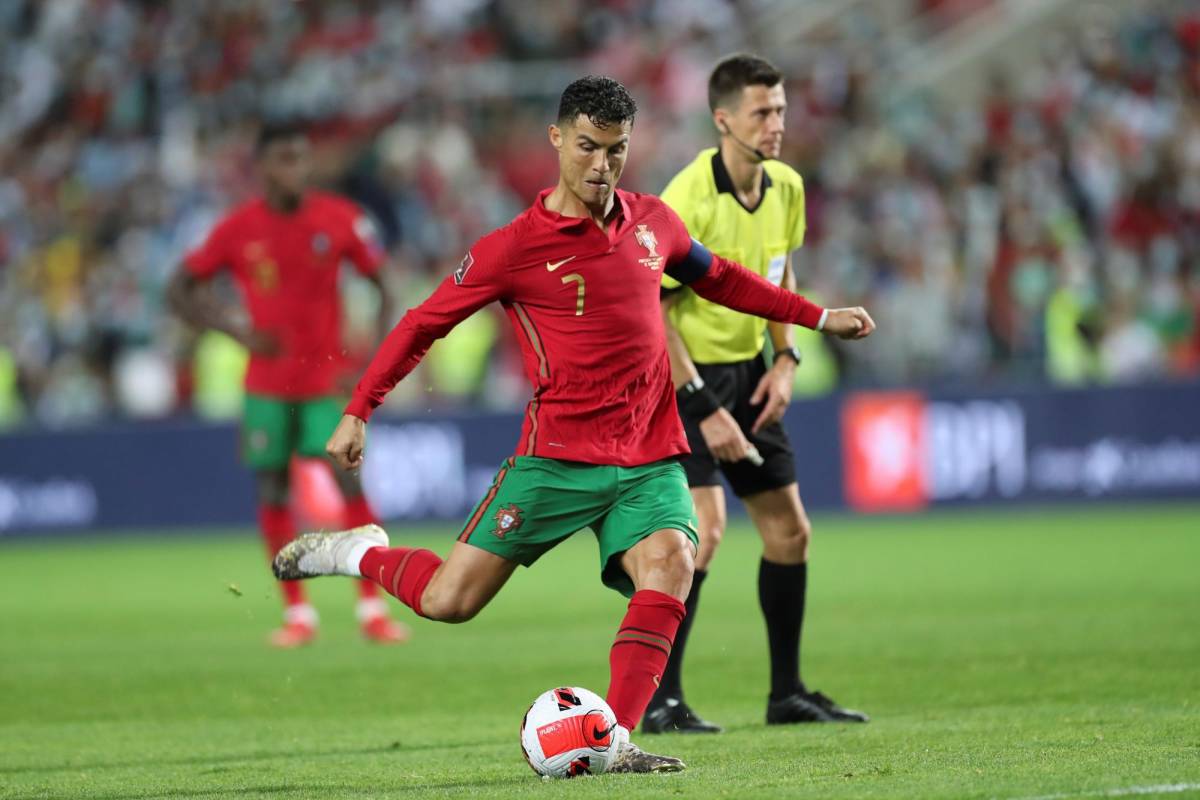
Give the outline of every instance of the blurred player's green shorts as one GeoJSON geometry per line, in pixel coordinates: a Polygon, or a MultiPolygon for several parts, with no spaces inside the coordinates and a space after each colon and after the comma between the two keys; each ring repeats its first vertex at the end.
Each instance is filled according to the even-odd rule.
{"type": "Polygon", "coordinates": [[[323,397],[300,401],[277,398],[247,393],[245,397],[241,435],[241,447],[244,464],[254,470],[286,468],[293,453],[308,457],[324,457],[325,445],[341,418],[344,402],[338,397],[323,397]]]}
{"type": "Polygon", "coordinates": [[[600,553],[601,576],[605,585],[630,597],[635,588],[618,561],[621,554],[659,529],[679,529],[698,547],[697,520],[682,465],[671,459],[635,467],[603,466],[520,455],[507,460],[497,474],[489,490],[471,514],[458,540],[528,566],[567,537],[587,527],[597,536],[600,553]]]}

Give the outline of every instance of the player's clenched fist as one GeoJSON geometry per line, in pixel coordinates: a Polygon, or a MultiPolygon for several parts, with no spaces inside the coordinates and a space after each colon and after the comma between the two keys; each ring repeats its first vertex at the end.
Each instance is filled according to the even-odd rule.
{"type": "Polygon", "coordinates": [[[865,309],[860,307],[828,309],[828,314],[821,332],[844,339],[861,339],[870,335],[875,329],[875,324],[865,309]]]}
{"type": "Polygon", "coordinates": [[[339,466],[346,470],[356,469],[362,465],[365,442],[365,429],[366,423],[361,419],[352,415],[346,414],[341,419],[338,425],[326,444],[326,452],[339,466]]]}

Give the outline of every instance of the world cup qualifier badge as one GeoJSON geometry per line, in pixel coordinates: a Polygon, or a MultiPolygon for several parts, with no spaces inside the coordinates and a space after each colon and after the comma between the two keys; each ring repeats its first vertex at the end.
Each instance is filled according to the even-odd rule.
{"type": "Polygon", "coordinates": [[[491,533],[501,540],[505,539],[506,535],[519,529],[523,522],[523,511],[515,504],[510,504],[499,508],[493,517],[495,525],[491,533]]]}

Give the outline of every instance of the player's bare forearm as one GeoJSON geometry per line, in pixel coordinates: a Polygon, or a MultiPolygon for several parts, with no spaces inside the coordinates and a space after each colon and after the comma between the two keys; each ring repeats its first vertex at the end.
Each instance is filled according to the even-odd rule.
{"type": "Polygon", "coordinates": [[[670,294],[662,297],[662,306],[663,320],[669,358],[670,362],[673,385],[677,389],[694,380],[698,377],[698,373],[684,342],[678,331],[670,320],[668,312],[677,299],[677,294],[670,294]]]}
{"type": "Polygon", "coordinates": [[[213,330],[224,333],[258,354],[269,355],[279,352],[278,341],[272,336],[260,331],[255,331],[227,307],[214,302],[205,285],[198,279],[183,269],[179,269],[168,284],[166,294],[169,306],[183,321],[200,330],[213,330]]]}

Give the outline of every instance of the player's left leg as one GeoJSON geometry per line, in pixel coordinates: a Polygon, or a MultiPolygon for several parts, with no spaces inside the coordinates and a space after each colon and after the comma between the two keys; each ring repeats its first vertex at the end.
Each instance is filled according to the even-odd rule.
{"type": "MultiPolygon", "coordinates": [[[[618,468],[617,500],[595,529],[601,552],[602,578],[606,584],[631,598],[610,652],[610,684],[607,697],[625,737],[637,726],[664,672],[680,624],[686,612],[684,601],[691,587],[697,543],[696,517],[682,467],[674,460],[632,468],[618,468]]],[[[685,768],[679,759],[646,753],[631,744],[624,746],[612,770],[632,772],[668,772],[685,768]]]]}
{"type": "Polygon", "coordinates": [[[800,653],[807,589],[809,543],[811,538],[811,525],[798,492],[797,483],[742,497],[749,514],[762,539],[763,551],[758,580],[759,600],[767,627],[771,672],[771,691],[768,702],[767,724],[780,724],[800,722],[865,722],[869,718],[863,713],[840,707],[824,694],[807,688],[800,676],[800,653]]]}
{"type": "MultiPolygon", "coordinates": [[[[343,404],[338,398],[322,397],[298,403],[297,453],[303,457],[318,458],[328,461],[324,448],[325,443],[341,418],[343,404]]],[[[363,636],[370,641],[383,644],[392,644],[406,642],[411,634],[408,627],[390,619],[386,605],[379,595],[378,586],[370,580],[360,580],[358,584],[359,600],[356,607],[356,615],[363,636]]],[[[344,471],[329,461],[332,474],[344,499],[343,529],[351,529],[379,523],[364,494],[358,474],[344,471]]]]}

